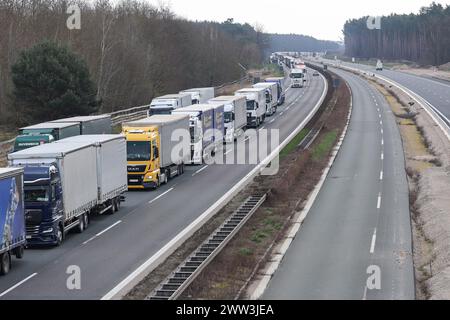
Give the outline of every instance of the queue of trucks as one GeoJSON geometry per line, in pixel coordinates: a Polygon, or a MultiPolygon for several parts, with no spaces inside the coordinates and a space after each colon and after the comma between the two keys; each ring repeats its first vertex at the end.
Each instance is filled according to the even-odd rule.
{"type": "Polygon", "coordinates": [[[14,151],[8,155],[8,168],[0,168],[0,274],[7,274],[11,267],[12,255],[22,259],[25,246],[44,245],[59,246],[69,231],[83,232],[89,225],[92,215],[112,214],[119,210],[121,202],[125,201],[126,190],[156,188],[183,172],[186,164],[202,164],[208,158],[214,156],[226,143],[232,143],[250,127],[259,127],[267,116],[273,115],[285,99],[285,78],[279,77],[266,79],[247,88],[236,91],[234,95],[215,97],[215,88],[194,88],[154,98],[150,104],[147,118],[123,123],[121,134],[112,134],[112,124],[110,115],[74,117],[56,120],[21,128],[15,142],[14,151]]]}
{"type": "Polygon", "coordinates": [[[98,116],[83,116],[61,119],[24,127],[19,129],[19,135],[16,137],[13,150],[17,151],[47,143],[78,135],[95,134],[108,134],[112,132],[111,115],[100,115],[98,116]]]}

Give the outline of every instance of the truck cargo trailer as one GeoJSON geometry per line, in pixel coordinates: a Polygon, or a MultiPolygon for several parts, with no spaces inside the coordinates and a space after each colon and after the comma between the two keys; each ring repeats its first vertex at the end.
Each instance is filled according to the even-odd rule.
{"type": "Polygon", "coordinates": [[[19,168],[0,168],[0,275],[5,275],[11,270],[11,256],[14,255],[19,259],[23,258],[24,248],[26,244],[25,223],[23,192],[23,169],[19,168]]]}
{"type": "Polygon", "coordinates": [[[96,210],[96,214],[102,214],[106,212],[113,213],[119,210],[120,206],[120,202],[124,200],[123,194],[127,191],[127,164],[126,141],[125,136],[114,134],[102,134],[100,135],[82,135],[69,138],[56,142],[60,144],[65,143],[93,144],[96,148],[97,176],[98,200],[96,210]]]}
{"type": "Polygon", "coordinates": [[[79,135],[80,133],[80,124],[77,122],[68,122],[58,123],[50,122],[42,123],[30,126],[19,129],[19,134],[15,141],[14,147],[14,151],[18,151],[43,144],[52,142],[69,137],[79,135]]]}
{"type": "Polygon", "coordinates": [[[53,123],[79,123],[80,129],[79,135],[84,135],[107,134],[112,134],[112,123],[110,115],[97,115],[95,116],[80,116],[61,119],[50,121],[53,123]]]}
{"type": "Polygon", "coordinates": [[[247,124],[246,102],[246,98],[242,96],[220,96],[213,99],[209,100],[209,103],[224,103],[224,120],[225,130],[224,139],[226,143],[232,143],[238,137],[243,134],[247,124]]]}
{"type": "Polygon", "coordinates": [[[202,164],[204,160],[214,155],[216,148],[214,132],[215,120],[214,104],[198,104],[174,111],[173,114],[181,114],[189,116],[189,125],[191,142],[190,147],[191,152],[190,157],[190,164],[202,164]]]}

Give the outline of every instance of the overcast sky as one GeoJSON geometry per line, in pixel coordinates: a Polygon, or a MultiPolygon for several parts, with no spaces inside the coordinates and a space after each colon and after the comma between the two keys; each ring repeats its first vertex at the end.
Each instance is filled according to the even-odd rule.
{"type": "MultiPolygon", "coordinates": [[[[221,22],[233,17],[236,22],[247,22],[253,25],[257,23],[264,26],[264,31],[272,33],[295,33],[309,35],[319,39],[332,40],[340,40],[342,36],[342,29],[346,20],[350,18],[356,18],[368,15],[372,16],[385,15],[392,13],[417,13],[421,7],[429,5],[433,0],[308,0],[161,0],[146,0],[151,3],[157,5],[161,3],[169,4],[173,11],[180,16],[193,20],[211,20],[221,22]]],[[[436,3],[450,4],[450,1],[438,1],[436,3]]]]}

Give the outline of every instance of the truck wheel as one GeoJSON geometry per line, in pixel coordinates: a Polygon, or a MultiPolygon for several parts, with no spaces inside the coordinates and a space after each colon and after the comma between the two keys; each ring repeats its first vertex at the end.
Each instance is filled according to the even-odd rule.
{"type": "Polygon", "coordinates": [[[79,223],[76,229],[77,234],[78,233],[82,233],[85,229],[85,220],[84,215],[86,214],[81,214],[83,215],[80,215],[78,219],[79,221],[79,223]]]}
{"type": "Polygon", "coordinates": [[[11,260],[10,253],[8,252],[4,252],[4,253],[0,255],[0,275],[5,275],[10,272],[9,271],[11,267],[11,260]]]}
{"type": "Polygon", "coordinates": [[[56,246],[60,246],[63,241],[64,236],[62,226],[58,226],[58,228],[56,236],[56,246]]]}
{"type": "Polygon", "coordinates": [[[17,259],[22,259],[24,255],[24,246],[20,245],[22,246],[20,246],[16,248],[15,247],[14,254],[17,259]]]}
{"type": "Polygon", "coordinates": [[[89,223],[88,213],[86,213],[83,215],[84,225],[84,226],[85,231],[88,227],[89,223]]]}

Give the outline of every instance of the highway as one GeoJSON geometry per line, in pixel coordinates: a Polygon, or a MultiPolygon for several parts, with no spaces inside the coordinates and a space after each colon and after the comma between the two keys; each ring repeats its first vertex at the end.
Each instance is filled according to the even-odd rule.
{"type": "Polygon", "coordinates": [[[314,204],[264,294],[262,299],[349,299],[353,300],[414,299],[415,293],[408,191],[401,138],[392,113],[384,97],[364,80],[350,73],[331,68],[348,82],[353,94],[353,112],[348,131],[334,164],[314,204]],[[373,270],[379,270],[380,288],[373,288],[368,278],[373,274],[373,270]]]}
{"type": "MultiPolygon", "coordinates": [[[[390,79],[400,84],[419,95],[426,100],[443,114],[448,119],[450,119],[450,82],[428,78],[410,74],[403,72],[386,69],[382,71],[376,71],[375,67],[362,64],[357,64],[342,62],[342,66],[346,66],[356,68],[380,75],[390,79]]],[[[327,60],[332,63],[333,61],[327,60]]]]}
{"type": "MultiPolygon", "coordinates": [[[[87,230],[82,234],[69,234],[62,246],[54,248],[28,249],[23,260],[14,259],[12,272],[0,280],[0,299],[100,299],[143,263],[152,256],[205,211],[233,186],[255,167],[252,165],[211,165],[209,166],[190,166],[186,168],[184,175],[175,178],[155,191],[137,192],[128,192],[120,211],[114,215],[95,217],[87,230]],[[77,266],[81,272],[81,289],[68,290],[67,281],[70,275],[66,271],[69,266],[77,266]]],[[[286,94],[286,101],[274,116],[267,118],[263,127],[267,129],[280,128],[280,140],[286,138],[306,117],[318,102],[324,91],[324,82],[322,77],[310,77],[309,85],[302,89],[290,89],[286,94]]]]}

